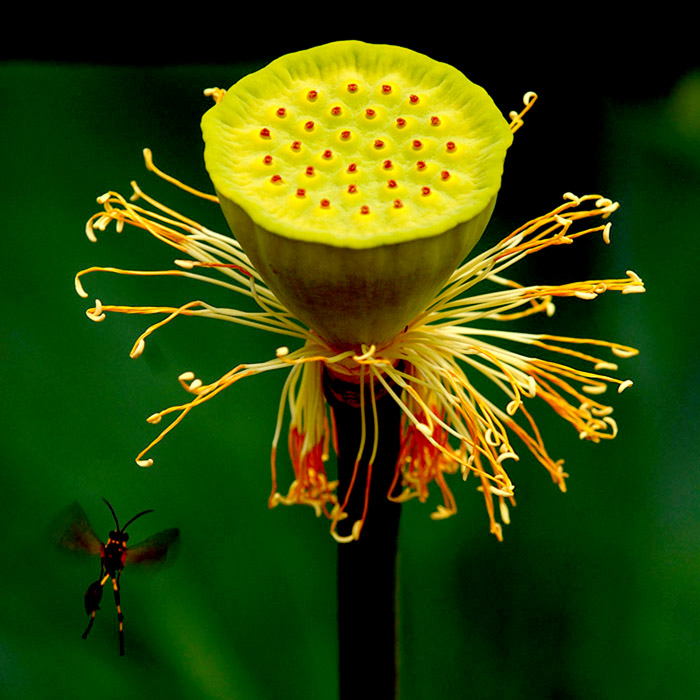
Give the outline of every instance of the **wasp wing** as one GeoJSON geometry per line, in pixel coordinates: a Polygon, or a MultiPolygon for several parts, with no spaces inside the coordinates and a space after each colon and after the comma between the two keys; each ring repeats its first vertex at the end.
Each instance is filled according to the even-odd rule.
{"type": "Polygon", "coordinates": [[[172,557],[174,553],[173,547],[179,540],[179,530],[176,528],[171,528],[158,533],[135,545],[127,549],[126,558],[126,564],[130,565],[137,564],[153,565],[155,564],[164,563],[168,556],[172,557]]]}
{"type": "Polygon", "coordinates": [[[103,545],[90,523],[84,510],[77,502],[72,502],[56,519],[53,530],[56,543],[62,548],[78,552],[82,552],[94,555],[100,555],[103,545]]]}

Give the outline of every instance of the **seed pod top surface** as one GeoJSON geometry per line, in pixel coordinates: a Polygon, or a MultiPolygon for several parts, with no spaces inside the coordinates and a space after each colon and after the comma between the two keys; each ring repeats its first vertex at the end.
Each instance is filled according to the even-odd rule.
{"type": "Polygon", "coordinates": [[[513,139],[507,123],[486,92],[456,69],[408,49],[345,40],[283,56],[229,88],[224,98],[204,115],[202,122],[206,166],[219,195],[239,206],[260,227],[290,239],[360,249],[434,236],[472,219],[489,205],[499,190],[506,150],[513,139]]]}

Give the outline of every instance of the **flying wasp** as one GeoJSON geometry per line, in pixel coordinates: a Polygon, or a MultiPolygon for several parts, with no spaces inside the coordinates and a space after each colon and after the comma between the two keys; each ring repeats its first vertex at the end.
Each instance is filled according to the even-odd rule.
{"type": "Polygon", "coordinates": [[[120,599],[120,580],[121,574],[126,565],[159,563],[165,561],[169,548],[179,539],[179,529],[171,528],[158,533],[132,547],[127,547],[129,536],[126,532],[127,527],[140,517],[154,511],[150,510],[142,511],[131,518],[121,528],[114,509],[107,499],[103,498],[113,517],[117,529],[110,530],[107,542],[103,543],[93,529],[82,507],[76,501],[68,508],[65,515],[66,523],[62,533],[59,537],[59,543],[64,547],[72,550],[100,556],[100,574],[98,579],[90,584],[85,594],[85,609],[90,618],[82,637],[86,639],[93,625],[106,583],[111,580],[116,608],[119,628],[119,648],[121,657],[125,653],[123,616],[120,599]]]}

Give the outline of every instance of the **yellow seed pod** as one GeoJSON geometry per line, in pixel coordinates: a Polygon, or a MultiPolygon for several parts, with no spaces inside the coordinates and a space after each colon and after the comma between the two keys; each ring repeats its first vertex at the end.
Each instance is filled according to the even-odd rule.
{"type": "Polygon", "coordinates": [[[509,126],[487,93],[455,68],[401,47],[341,41],[284,56],[236,83],[202,119],[206,166],[232,231],[270,288],[289,309],[335,348],[344,349],[390,340],[424,308],[479,239],[490,217],[500,185],[505,153],[513,138],[509,126]]]}

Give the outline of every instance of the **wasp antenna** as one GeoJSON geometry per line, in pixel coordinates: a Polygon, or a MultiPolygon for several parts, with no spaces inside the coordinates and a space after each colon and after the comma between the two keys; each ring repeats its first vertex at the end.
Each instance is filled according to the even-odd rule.
{"type": "Polygon", "coordinates": [[[106,504],[111,512],[112,515],[116,525],[117,530],[120,530],[118,519],[114,509],[113,508],[107,499],[103,497],[103,499],[102,499],[106,504]]]}
{"type": "Polygon", "coordinates": [[[153,512],[153,509],[149,509],[141,512],[134,516],[129,520],[127,522],[121,530],[121,532],[125,532],[125,531],[129,524],[130,524],[138,518],[148,513],[153,512]]]}

